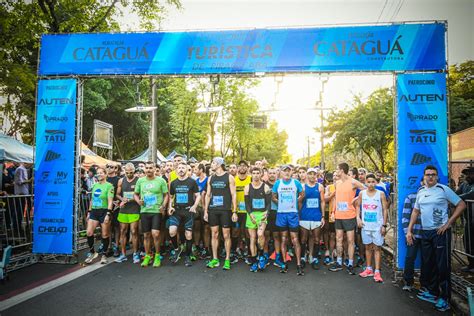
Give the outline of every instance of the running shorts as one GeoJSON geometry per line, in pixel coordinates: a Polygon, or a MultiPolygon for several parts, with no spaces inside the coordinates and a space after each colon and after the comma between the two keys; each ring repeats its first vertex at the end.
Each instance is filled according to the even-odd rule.
{"type": "Polygon", "coordinates": [[[162,214],[160,213],[141,213],[140,218],[141,218],[141,222],[142,232],[145,233],[151,232],[153,230],[158,230],[158,232],[161,228],[162,218],[162,214]]]}

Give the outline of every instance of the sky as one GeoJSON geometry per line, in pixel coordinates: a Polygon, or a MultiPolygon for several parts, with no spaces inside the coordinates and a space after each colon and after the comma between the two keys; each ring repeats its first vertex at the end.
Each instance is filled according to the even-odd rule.
{"type": "MultiPolygon", "coordinates": [[[[342,24],[377,23],[411,21],[448,20],[448,61],[452,64],[474,59],[474,0],[333,0],[329,1],[309,0],[302,1],[292,0],[233,0],[219,1],[181,0],[183,9],[168,8],[166,16],[161,23],[161,30],[171,31],[176,30],[208,30],[276,27],[319,26],[342,24]]],[[[273,120],[277,121],[279,128],[288,132],[288,150],[294,161],[298,158],[307,155],[307,136],[311,139],[310,154],[320,150],[320,136],[313,129],[320,126],[319,112],[308,110],[316,105],[319,100],[319,93],[322,88],[322,79],[316,74],[306,75],[287,75],[281,78],[267,77],[261,78],[261,84],[251,92],[258,101],[261,109],[277,108],[279,112],[267,112],[273,120]],[[278,85],[279,81],[279,92],[275,93],[278,85]]],[[[375,89],[393,86],[393,75],[331,75],[325,85],[322,103],[324,107],[340,109],[350,106],[355,93],[367,98],[375,89]]],[[[127,13],[122,23],[122,30],[139,31],[137,19],[127,13]]]]}

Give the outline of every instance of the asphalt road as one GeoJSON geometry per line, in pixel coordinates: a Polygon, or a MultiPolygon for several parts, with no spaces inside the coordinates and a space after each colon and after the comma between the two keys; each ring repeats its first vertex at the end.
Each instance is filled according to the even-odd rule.
{"type": "Polygon", "coordinates": [[[328,271],[325,267],[317,271],[307,268],[305,277],[297,276],[294,265],[290,265],[289,274],[280,274],[276,267],[270,265],[263,273],[250,273],[246,265],[240,262],[229,271],[224,271],[220,268],[212,270],[207,269],[203,261],[198,261],[193,267],[185,268],[182,262],[173,267],[166,258],[163,266],[157,269],[140,267],[129,262],[119,264],[113,263],[4,311],[1,315],[176,315],[195,314],[218,315],[349,315],[431,315],[436,313],[431,304],[418,300],[414,294],[405,293],[390,281],[388,273],[385,273],[385,284],[377,284],[371,280],[348,275],[344,270],[336,273],[328,271]]]}

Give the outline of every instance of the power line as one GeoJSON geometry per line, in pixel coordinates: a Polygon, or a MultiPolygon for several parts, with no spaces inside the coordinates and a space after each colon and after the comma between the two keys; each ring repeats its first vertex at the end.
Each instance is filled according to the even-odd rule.
{"type": "Polygon", "coordinates": [[[385,2],[381,11],[378,17],[377,22],[377,23],[379,22],[381,17],[388,2],[388,0],[385,0],[385,2]]]}
{"type": "Polygon", "coordinates": [[[395,18],[396,18],[405,1],[406,0],[400,0],[398,8],[394,13],[390,19],[391,21],[395,18]]]}

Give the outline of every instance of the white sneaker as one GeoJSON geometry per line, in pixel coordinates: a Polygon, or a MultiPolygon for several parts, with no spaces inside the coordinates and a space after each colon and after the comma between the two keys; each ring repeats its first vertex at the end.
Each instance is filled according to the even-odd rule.
{"type": "Polygon", "coordinates": [[[100,263],[103,264],[107,264],[108,262],[107,257],[104,255],[102,255],[100,263]]]}
{"type": "Polygon", "coordinates": [[[98,258],[99,254],[96,252],[92,253],[88,253],[87,257],[84,262],[84,263],[89,264],[95,259],[98,258]]]}

